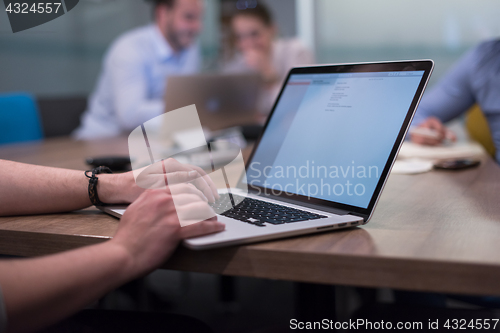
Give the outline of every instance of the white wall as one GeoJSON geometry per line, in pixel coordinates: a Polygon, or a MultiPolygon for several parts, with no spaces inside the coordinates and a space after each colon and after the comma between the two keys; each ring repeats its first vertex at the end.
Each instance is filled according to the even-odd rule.
{"type": "Polygon", "coordinates": [[[482,39],[500,35],[500,2],[496,0],[379,0],[351,0],[347,1],[333,0],[317,0],[318,43],[325,45],[358,46],[410,46],[421,45],[453,48],[473,44],[482,39]]]}
{"type": "Polygon", "coordinates": [[[433,58],[436,62],[436,69],[433,76],[433,81],[439,78],[464,51],[483,40],[500,36],[500,1],[496,0],[352,0],[345,1],[336,0],[314,0],[316,16],[316,54],[320,62],[341,62],[406,59],[415,58],[433,58]]]}

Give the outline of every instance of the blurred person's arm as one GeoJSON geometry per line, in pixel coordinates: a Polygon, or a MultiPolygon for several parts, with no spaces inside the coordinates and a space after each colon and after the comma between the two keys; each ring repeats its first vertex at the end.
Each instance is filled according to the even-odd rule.
{"type": "Polygon", "coordinates": [[[427,118],[417,126],[413,127],[410,131],[410,135],[411,139],[414,143],[425,145],[438,145],[442,143],[447,139],[454,142],[457,140],[455,133],[447,128],[438,118],[432,116],[427,118]]]}
{"type": "Polygon", "coordinates": [[[167,190],[149,190],[142,194],[127,210],[120,221],[118,229],[113,239],[100,244],[40,258],[4,260],[0,262],[0,285],[3,291],[5,306],[7,314],[7,331],[34,331],[52,324],[74,313],[88,304],[124,283],[148,273],[163,263],[174,251],[180,240],[223,230],[224,225],[213,219],[181,227],[176,213],[184,212],[194,219],[199,215],[206,216],[207,210],[211,210],[200,192],[184,194],[186,205],[174,207],[171,196],[167,190]]]}
{"type": "Polygon", "coordinates": [[[411,140],[416,143],[433,145],[438,144],[447,138],[454,139],[455,135],[448,130],[443,124],[461,115],[473,105],[475,101],[471,85],[471,71],[473,70],[478,59],[477,49],[474,49],[461,58],[443,78],[430,90],[425,93],[415,115],[412,123],[412,127],[420,127],[432,130],[438,136],[434,137],[415,134],[410,134],[411,140]]]}
{"type": "Polygon", "coordinates": [[[291,47],[294,52],[290,52],[290,66],[293,67],[311,65],[315,63],[315,58],[312,51],[305,46],[298,39],[291,41],[291,47]]]}

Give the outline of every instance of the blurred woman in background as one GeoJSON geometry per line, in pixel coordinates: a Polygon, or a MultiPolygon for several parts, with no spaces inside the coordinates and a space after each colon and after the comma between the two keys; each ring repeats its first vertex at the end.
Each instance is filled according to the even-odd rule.
{"type": "Polygon", "coordinates": [[[240,9],[233,14],[230,20],[230,27],[234,49],[230,58],[223,66],[223,71],[227,73],[236,73],[255,72],[260,75],[264,84],[262,97],[259,106],[260,112],[267,117],[269,113],[289,70],[293,67],[315,63],[312,52],[305,47],[298,39],[276,39],[277,30],[270,12],[261,2],[260,3],[252,8],[240,9]]]}

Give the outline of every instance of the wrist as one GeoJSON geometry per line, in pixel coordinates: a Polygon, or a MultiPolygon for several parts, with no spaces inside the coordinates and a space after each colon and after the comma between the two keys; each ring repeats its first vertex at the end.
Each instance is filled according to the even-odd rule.
{"type": "Polygon", "coordinates": [[[97,190],[100,200],[104,203],[108,204],[112,204],[125,203],[121,195],[124,191],[119,189],[124,186],[121,186],[119,178],[120,175],[110,174],[102,174],[98,175],[99,179],[97,183],[97,190]]]}
{"type": "Polygon", "coordinates": [[[123,271],[127,276],[129,278],[136,278],[149,273],[156,265],[147,257],[141,256],[138,247],[139,243],[129,241],[130,235],[121,235],[119,231],[113,238],[106,243],[115,248],[121,259],[120,259],[123,266],[123,271]]]}
{"type": "Polygon", "coordinates": [[[125,283],[141,275],[142,273],[141,269],[137,264],[132,253],[128,250],[126,246],[113,238],[110,240],[102,244],[102,245],[106,247],[106,251],[104,251],[113,257],[113,261],[116,265],[116,274],[120,277],[121,283],[119,284],[125,283]]]}
{"type": "Polygon", "coordinates": [[[127,204],[132,202],[144,191],[136,183],[132,172],[126,172],[128,173],[114,174],[100,174],[97,186],[97,191],[102,202],[109,204],[127,204]]]}

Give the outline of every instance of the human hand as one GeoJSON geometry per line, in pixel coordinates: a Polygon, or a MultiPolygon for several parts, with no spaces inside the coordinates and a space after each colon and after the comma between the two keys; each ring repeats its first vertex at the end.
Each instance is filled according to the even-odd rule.
{"type": "Polygon", "coordinates": [[[271,56],[259,49],[253,48],[252,49],[246,50],[244,54],[245,64],[246,62],[247,66],[259,72],[265,82],[270,82],[276,79],[277,75],[272,64],[271,56]]]}
{"type": "Polygon", "coordinates": [[[147,189],[161,189],[176,184],[187,183],[191,183],[202,192],[209,202],[213,202],[219,198],[217,188],[212,180],[203,169],[197,166],[186,164],[182,164],[173,158],[169,158],[155,163],[141,170],[139,175],[136,180],[138,186],[147,189]]]}
{"type": "Polygon", "coordinates": [[[412,131],[410,131],[410,137],[411,141],[418,144],[427,145],[437,145],[442,143],[446,138],[454,142],[455,142],[457,138],[455,134],[444,126],[438,118],[434,117],[429,117],[422,123],[412,131]]]}
{"type": "Polygon", "coordinates": [[[170,257],[181,240],[217,232],[224,230],[225,225],[217,221],[216,217],[204,219],[208,216],[215,216],[215,213],[207,203],[204,195],[191,184],[180,184],[164,189],[146,190],[141,196],[128,207],[120,222],[118,230],[111,242],[120,246],[126,250],[129,258],[130,270],[138,276],[146,273],[156,268],[170,257]],[[180,219],[200,222],[181,227],[180,219]],[[175,196],[175,206],[173,201],[171,191],[174,187],[178,187],[175,196]]]}

